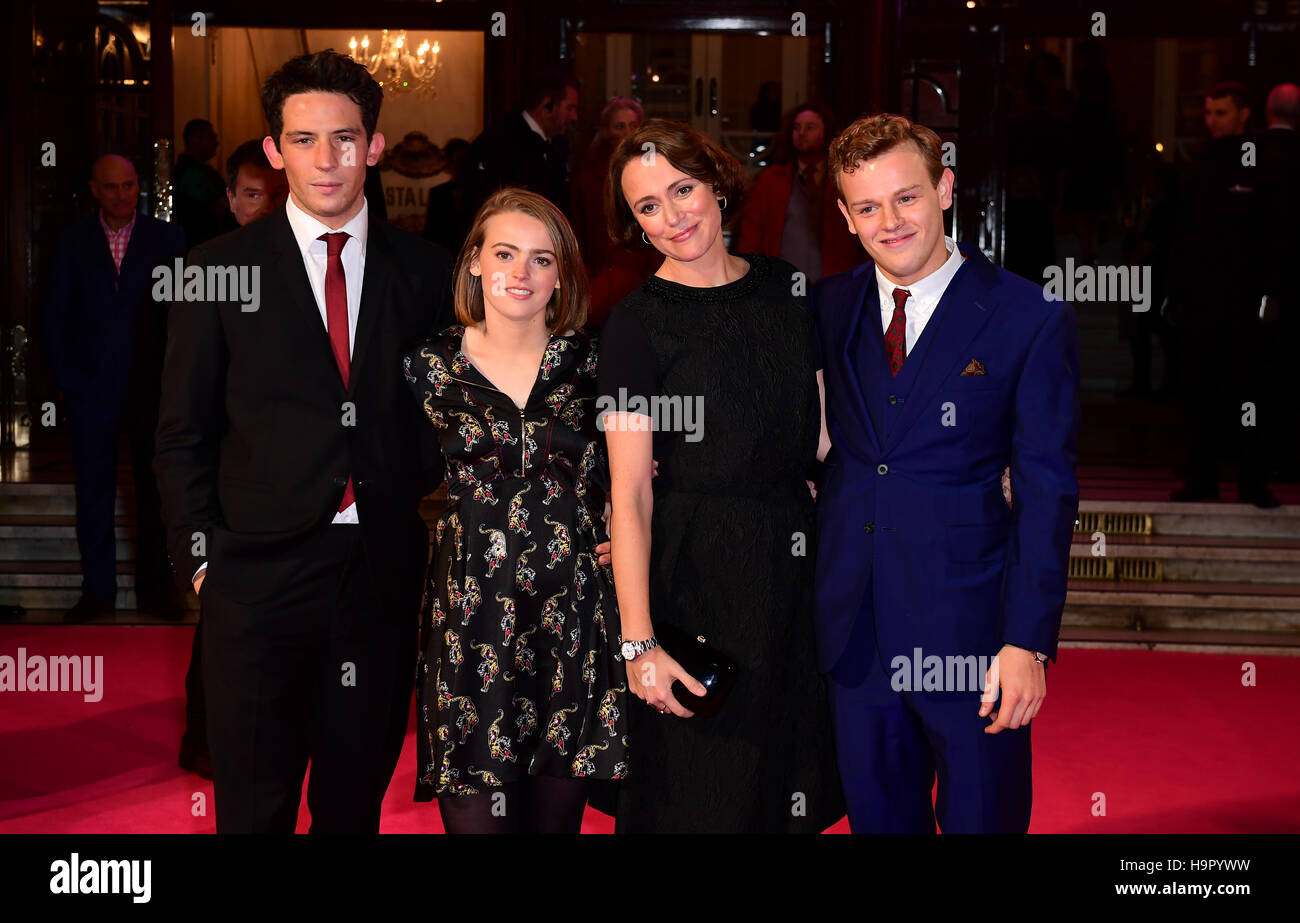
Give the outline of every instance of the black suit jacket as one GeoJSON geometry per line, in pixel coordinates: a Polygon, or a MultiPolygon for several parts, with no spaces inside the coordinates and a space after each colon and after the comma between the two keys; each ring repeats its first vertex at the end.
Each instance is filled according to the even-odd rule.
{"type": "Polygon", "coordinates": [[[137,213],[119,277],[97,214],[70,225],[57,237],[43,316],[44,347],[57,385],[65,394],[79,399],[83,407],[100,406],[106,414],[119,413],[129,385],[156,397],[165,337],[166,305],[152,300],[154,266],[167,265],[185,252],[185,238],[180,227],[137,213]]]}
{"type": "Polygon", "coordinates": [[[472,143],[467,159],[466,180],[468,192],[467,213],[471,222],[484,201],[495,189],[505,186],[515,186],[528,189],[544,196],[567,215],[570,210],[567,139],[562,136],[546,141],[526,123],[521,106],[495,119],[472,143]]]}
{"type": "Polygon", "coordinates": [[[428,548],[428,532],[417,511],[420,500],[440,483],[445,468],[434,433],[404,382],[400,361],[406,348],[450,321],[450,261],[446,251],[377,219],[370,218],[362,292],[347,390],[344,386],[283,205],[275,213],[190,252],[192,265],[249,267],[260,270],[260,307],[248,313],[237,303],[177,302],[172,303],[155,462],[172,560],[180,582],[187,584],[202,562],[209,564],[204,586],[245,604],[265,601],[284,589],[336,514],[348,475],[352,476],[365,554],[375,583],[395,612],[413,615],[418,609],[428,548]]]}

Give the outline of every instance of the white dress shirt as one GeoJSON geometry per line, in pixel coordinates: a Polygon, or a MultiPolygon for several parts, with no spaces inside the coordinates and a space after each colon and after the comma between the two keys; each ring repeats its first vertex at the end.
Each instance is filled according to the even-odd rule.
{"type": "Polygon", "coordinates": [[[952,279],[960,268],[964,259],[960,250],[952,239],[945,236],[945,245],[949,252],[945,263],[929,275],[907,286],[897,286],[883,275],[877,263],[876,270],[882,326],[882,333],[887,331],[895,310],[893,291],[897,288],[903,288],[911,293],[904,306],[906,319],[905,334],[906,351],[909,356],[952,279]]]}
{"type": "MultiPolygon", "coordinates": [[[[289,195],[286,206],[287,217],[302,256],[322,322],[328,332],[328,318],[325,299],[325,281],[328,259],[327,242],[318,239],[321,235],[336,232],[303,211],[289,195]]],[[[340,255],[344,272],[347,298],[349,358],[352,354],[358,322],[368,229],[368,204],[364,198],[360,211],[342,227],[336,230],[349,234],[340,255]]],[[[334,516],[333,523],[359,523],[355,501],[334,516]]]]}
{"type": "Polygon", "coordinates": [[[527,125],[545,141],[549,142],[549,138],[538,122],[525,110],[521,113],[527,125]]]}

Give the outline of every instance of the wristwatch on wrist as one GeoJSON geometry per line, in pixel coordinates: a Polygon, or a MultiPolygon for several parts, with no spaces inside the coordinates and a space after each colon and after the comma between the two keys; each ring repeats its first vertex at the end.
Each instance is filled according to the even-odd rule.
{"type": "Polygon", "coordinates": [[[647,640],[637,641],[623,641],[620,650],[625,661],[632,661],[642,654],[658,646],[658,640],[653,636],[647,640]]]}
{"type": "Polygon", "coordinates": [[[1036,662],[1040,664],[1046,664],[1049,659],[1047,655],[1040,652],[1031,651],[1036,662]]]}

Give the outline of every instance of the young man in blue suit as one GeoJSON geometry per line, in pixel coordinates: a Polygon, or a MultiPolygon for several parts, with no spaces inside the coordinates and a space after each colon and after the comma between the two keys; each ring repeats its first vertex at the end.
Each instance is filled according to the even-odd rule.
{"type": "Polygon", "coordinates": [[[943,211],[951,205],[954,175],[942,165],[940,140],[932,131],[893,114],[855,121],[830,147],[829,168],[840,189],[839,208],[872,261],[817,283],[812,295],[824,368],[826,419],[831,442],[820,489],[816,612],[820,665],[829,675],[840,765],[853,832],[934,832],[936,819],[943,832],[1026,832],[1031,800],[1030,724],[1046,697],[1045,660],[1055,657],[1079,494],[1074,471],[1079,423],[1077,342],[1071,308],[1047,298],[1042,287],[992,265],[976,247],[958,246],[944,234],[943,211]],[[1010,465],[1015,502],[1004,501],[1000,475],[1010,465]]]}

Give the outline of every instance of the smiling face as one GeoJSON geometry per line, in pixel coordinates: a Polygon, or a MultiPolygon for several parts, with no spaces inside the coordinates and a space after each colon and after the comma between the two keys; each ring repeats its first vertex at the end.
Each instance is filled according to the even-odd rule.
{"type": "Polygon", "coordinates": [[[522,212],[508,211],[491,216],[484,225],[484,243],[470,263],[470,272],[482,280],[485,320],[495,316],[516,323],[526,323],[540,316],[544,324],[547,305],[555,291],[559,289],[559,269],[554,243],[542,221],[522,212]]]}
{"type": "Polygon", "coordinates": [[[270,137],[264,139],[263,148],[273,168],[284,170],[294,202],[306,212],[334,230],[341,227],[361,210],[367,165],[376,165],[384,148],[384,136],[377,131],[367,145],[360,106],[343,93],[315,91],[288,96],[283,105],[283,129],[278,150],[270,137]]]}
{"type": "Polygon", "coordinates": [[[944,237],[943,211],[951,206],[954,177],[950,169],[944,169],[937,186],[931,180],[925,159],[915,143],[900,144],[869,160],[859,162],[852,172],[840,175],[841,197],[838,204],[851,232],[857,236],[869,255],[887,278],[896,285],[908,285],[936,271],[948,257],[944,237]]]}
{"type": "Polygon", "coordinates": [[[664,156],[657,156],[648,164],[641,156],[628,161],[622,172],[621,185],[624,196],[641,229],[652,245],[670,259],[688,263],[700,258],[716,247],[723,247],[721,211],[712,189],[705,183],[680,171],[664,156]]]}

